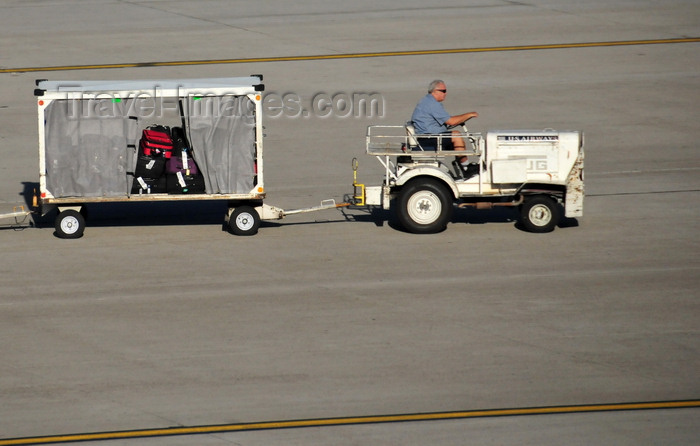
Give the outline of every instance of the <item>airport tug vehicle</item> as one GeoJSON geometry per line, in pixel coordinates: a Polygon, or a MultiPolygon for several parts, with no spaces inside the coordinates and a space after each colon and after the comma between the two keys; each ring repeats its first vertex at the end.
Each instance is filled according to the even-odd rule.
{"type": "Polygon", "coordinates": [[[357,182],[357,160],[353,159],[354,181],[354,204],[376,206],[393,211],[398,221],[409,233],[435,233],[444,230],[449,221],[455,204],[461,208],[489,209],[501,206],[518,207],[520,225],[527,231],[539,233],[551,232],[559,222],[561,217],[573,218],[582,216],[584,193],[584,140],[582,132],[546,130],[502,130],[490,131],[485,134],[472,133],[463,125],[459,126],[459,132],[466,144],[466,151],[442,150],[451,135],[416,135],[411,122],[401,126],[369,126],[366,135],[366,153],[375,157],[383,165],[384,177],[382,184],[377,186],[366,186],[357,182]],[[468,155],[472,167],[467,175],[455,161],[456,157],[468,155]],[[429,146],[436,149],[425,150],[429,146]]]}
{"type": "Polygon", "coordinates": [[[35,205],[43,215],[57,208],[58,212],[55,222],[56,235],[61,238],[80,238],[85,230],[86,205],[93,203],[134,203],[139,202],[221,200],[228,202],[228,210],[224,218],[230,232],[237,235],[256,234],[262,220],[276,220],[292,214],[339,207],[334,200],[325,200],[318,206],[301,209],[286,210],[265,204],[262,109],[262,74],[247,77],[194,79],[95,81],[59,81],[37,80],[34,93],[37,98],[39,144],[39,193],[35,205]]]}

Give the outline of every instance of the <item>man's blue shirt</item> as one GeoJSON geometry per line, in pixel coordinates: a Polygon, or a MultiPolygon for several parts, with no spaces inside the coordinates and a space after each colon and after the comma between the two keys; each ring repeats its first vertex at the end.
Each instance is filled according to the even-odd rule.
{"type": "Polygon", "coordinates": [[[426,94],[415,107],[411,120],[413,121],[416,133],[421,134],[437,134],[446,132],[448,130],[445,123],[450,117],[441,103],[436,100],[430,93],[426,94]]]}

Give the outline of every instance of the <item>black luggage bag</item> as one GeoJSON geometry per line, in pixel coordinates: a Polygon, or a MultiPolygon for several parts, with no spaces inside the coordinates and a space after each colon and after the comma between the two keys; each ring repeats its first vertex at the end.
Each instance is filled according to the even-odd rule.
{"type": "Polygon", "coordinates": [[[166,159],[161,157],[145,156],[147,155],[140,154],[137,159],[136,167],[134,172],[134,176],[152,179],[160,178],[165,173],[166,159]]]}
{"type": "Polygon", "coordinates": [[[167,178],[166,184],[168,194],[201,194],[205,193],[205,185],[204,176],[201,174],[191,175],[187,175],[179,171],[177,174],[168,174],[164,176],[167,178]]]}
{"type": "Polygon", "coordinates": [[[153,178],[135,177],[134,180],[131,192],[132,195],[137,194],[156,194],[167,193],[167,180],[165,176],[161,176],[160,178],[153,178]]]}

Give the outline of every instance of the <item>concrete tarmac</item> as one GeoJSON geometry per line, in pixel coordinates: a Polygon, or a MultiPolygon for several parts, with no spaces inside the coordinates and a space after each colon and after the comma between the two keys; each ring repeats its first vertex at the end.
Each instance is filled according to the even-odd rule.
{"type": "MultiPolygon", "coordinates": [[[[360,159],[359,180],[371,185],[381,182],[382,167],[362,151],[368,124],[403,124],[433,78],[445,79],[449,92],[444,106],[454,114],[476,110],[481,116],[470,122],[472,130],[542,128],[583,130],[586,138],[586,197],[583,217],[548,234],[531,234],[518,229],[515,210],[457,210],[446,232],[412,236],[395,228],[388,213],[355,209],[304,214],[265,224],[255,237],[237,237],[222,231],[223,203],[91,206],[85,236],[75,241],[55,238],[52,217],[36,217],[34,227],[0,229],[0,445],[21,437],[383,415],[659,401],[699,400],[700,176],[698,105],[700,86],[700,42],[647,43],[643,41],[700,37],[700,8],[695,1],[568,1],[560,0],[452,2],[262,2],[65,1],[7,1],[0,5],[0,214],[25,203],[38,180],[37,126],[34,79],[75,80],[244,76],[262,72],[267,94],[294,94],[310,113],[266,116],[265,163],[267,203],[286,208],[311,206],[352,192],[352,157],[360,159]],[[315,112],[312,100],[319,95],[379,94],[382,112],[356,109],[350,117],[337,108],[327,117],[315,112]],[[493,48],[484,52],[235,63],[238,59],[447,49],[493,48]],[[512,51],[495,50],[513,46],[625,41],[637,44],[512,51]],[[144,64],[120,68],[97,68],[105,64],[144,64]],[[151,65],[171,61],[197,64],[151,65]]],[[[699,408],[686,408],[351,425],[112,440],[114,445],[292,445],[693,444],[700,438],[699,408]]]]}

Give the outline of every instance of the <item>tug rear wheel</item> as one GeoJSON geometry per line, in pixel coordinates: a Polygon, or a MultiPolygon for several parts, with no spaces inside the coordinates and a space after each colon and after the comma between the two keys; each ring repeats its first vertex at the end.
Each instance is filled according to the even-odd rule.
{"type": "Polygon", "coordinates": [[[543,195],[538,195],[526,199],[525,203],[521,206],[521,222],[523,226],[527,231],[535,233],[544,233],[553,231],[555,227],[558,223],[560,218],[560,213],[558,203],[553,198],[543,195]]]}

